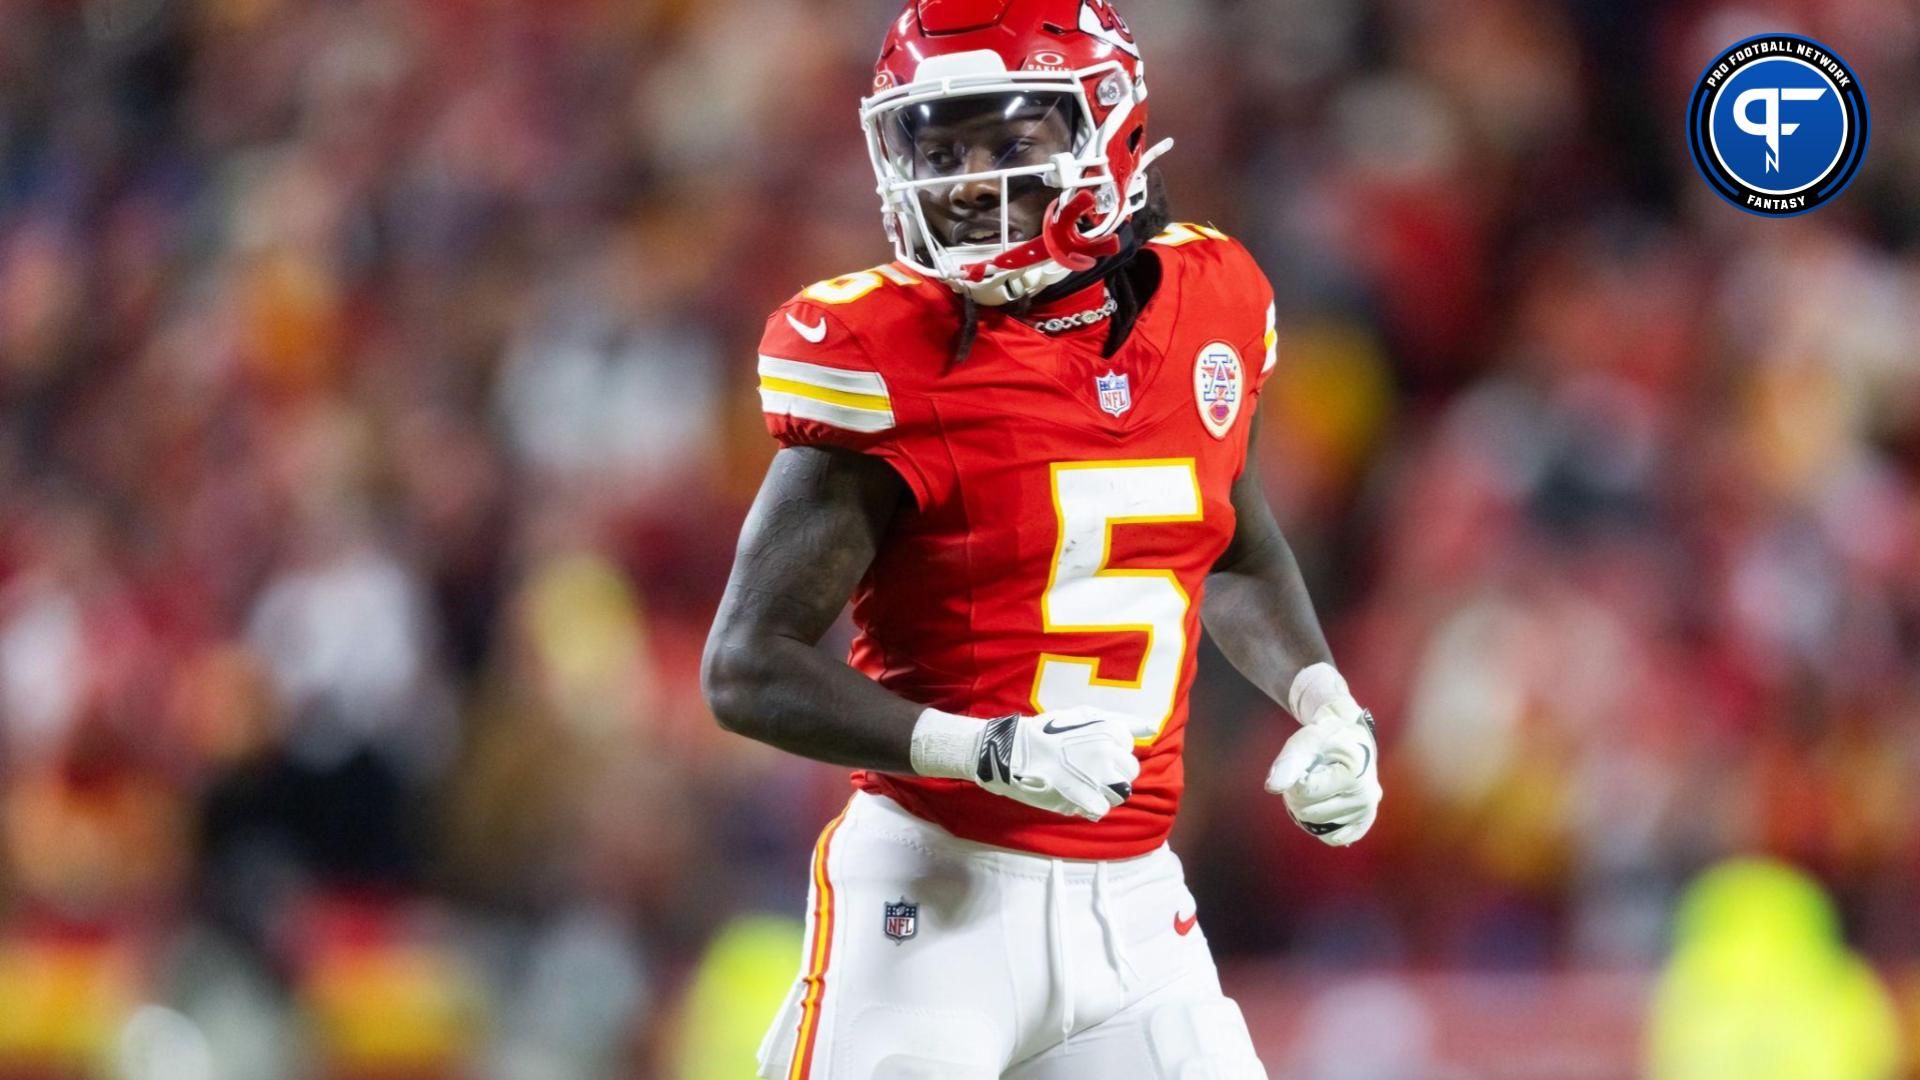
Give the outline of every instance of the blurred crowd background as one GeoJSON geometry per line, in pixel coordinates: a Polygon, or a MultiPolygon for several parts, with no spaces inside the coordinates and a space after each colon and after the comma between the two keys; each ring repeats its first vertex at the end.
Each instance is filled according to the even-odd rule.
{"type": "MultiPolygon", "coordinates": [[[[697,688],[697,659],[745,508],[773,449],[757,415],[753,350],[766,312],[803,285],[887,258],[855,112],[892,0],[0,0],[0,1077],[735,1078],[794,967],[810,842],[847,795],[844,772],[780,756],[716,729],[697,688]]],[[[1178,833],[1208,933],[1279,1077],[1635,1076],[1679,897],[1693,875],[1730,854],[1768,853],[1813,873],[1835,904],[1830,922],[1873,966],[1910,1043],[1920,1021],[1920,122],[1920,6],[1886,0],[1722,4],[1636,0],[1139,0],[1123,9],[1143,43],[1176,218],[1210,222],[1247,242],[1277,286],[1282,342],[1260,452],[1275,506],[1307,572],[1343,669],[1382,721],[1388,802],[1371,838],[1335,854],[1295,830],[1260,781],[1289,724],[1209,651],[1196,694],[1187,802],[1178,833]],[[1854,66],[1876,119],[1863,173],[1833,205],[1790,221],[1742,215],[1699,181],[1685,151],[1684,101],[1707,58],[1739,37],[1780,29],[1814,35],[1854,66]]]]}

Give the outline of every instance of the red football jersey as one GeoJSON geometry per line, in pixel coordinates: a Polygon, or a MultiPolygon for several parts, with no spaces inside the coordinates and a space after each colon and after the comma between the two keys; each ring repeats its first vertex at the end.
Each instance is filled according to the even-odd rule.
{"type": "Polygon", "coordinates": [[[1205,578],[1235,532],[1229,489],[1243,468],[1255,399],[1274,362],[1272,290],[1244,247],[1209,227],[1174,224],[1143,249],[1161,262],[1162,278],[1122,349],[1104,359],[1105,321],[1052,336],[1004,313],[982,308],[978,340],[964,362],[951,361],[960,308],[952,290],[895,263],[813,285],[772,314],[760,347],[760,393],[769,430],[783,446],[831,444],[888,460],[911,488],[916,505],[897,516],[852,600],[857,636],[849,663],[908,700],[980,719],[1091,704],[1145,718],[1160,728],[1135,749],[1143,764],[1130,799],[1096,823],[1041,811],[962,782],[862,770],[853,781],[966,839],[1062,857],[1123,858],[1155,849],[1169,832],[1183,786],[1182,753],[1205,578]]]}

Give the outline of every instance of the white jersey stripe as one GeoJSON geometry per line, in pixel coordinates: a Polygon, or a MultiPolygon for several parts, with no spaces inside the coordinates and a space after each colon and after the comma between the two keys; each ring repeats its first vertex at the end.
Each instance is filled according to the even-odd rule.
{"type": "Polygon", "coordinates": [[[761,354],[758,369],[760,375],[809,385],[833,391],[886,398],[888,394],[884,379],[879,373],[848,370],[761,354]]]}
{"type": "Polygon", "coordinates": [[[772,389],[762,386],[759,391],[764,412],[818,422],[856,432],[872,433],[890,430],[895,423],[892,411],[854,407],[772,389]]]}

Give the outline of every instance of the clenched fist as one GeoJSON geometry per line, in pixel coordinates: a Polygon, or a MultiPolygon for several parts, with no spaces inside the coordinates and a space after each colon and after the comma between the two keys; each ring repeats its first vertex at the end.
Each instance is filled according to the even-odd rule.
{"type": "Polygon", "coordinates": [[[1378,753],[1372,716],[1349,694],[1344,680],[1329,665],[1317,664],[1302,673],[1295,683],[1291,704],[1304,725],[1287,742],[1269,770],[1265,790],[1283,796],[1290,815],[1302,828],[1331,846],[1347,846],[1362,838],[1374,823],[1383,794],[1378,777],[1378,753]]]}
{"type": "Polygon", "coordinates": [[[921,714],[913,736],[913,766],[922,775],[970,779],[990,792],[1055,813],[1097,821],[1131,795],[1131,785],[1141,769],[1134,752],[1135,739],[1153,734],[1153,725],[1127,715],[1085,706],[1031,716],[1012,714],[985,721],[929,710],[921,714]]]}

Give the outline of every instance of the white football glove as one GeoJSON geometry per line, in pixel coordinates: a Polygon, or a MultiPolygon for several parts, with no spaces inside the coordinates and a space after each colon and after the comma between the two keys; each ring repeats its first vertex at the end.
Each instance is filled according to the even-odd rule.
{"type": "Polygon", "coordinates": [[[1303,717],[1303,726],[1286,743],[1270,769],[1265,786],[1269,793],[1282,795],[1290,815],[1303,829],[1331,846],[1347,846],[1361,839],[1373,825],[1383,793],[1378,777],[1378,755],[1372,716],[1353,699],[1344,681],[1329,665],[1315,664],[1296,679],[1291,695],[1295,715],[1303,717]]]}
{"type": "Polygon", "coordinates": [[[1136,738],[1152,735],[1152,726],[1127,715],[1089,707],[1064,709],[1033,716],[1013,714],[986,721],[928,710],[921,714],[913,735],[912,754],[914,769],[922,775],[971,779],[987,791],[1051,812],[1097,821],[1128,797],[1141,766],[1133,752],[1136,738]]]}

